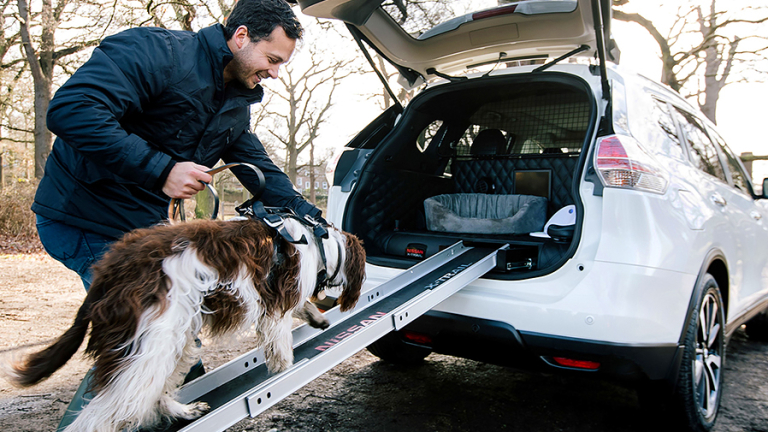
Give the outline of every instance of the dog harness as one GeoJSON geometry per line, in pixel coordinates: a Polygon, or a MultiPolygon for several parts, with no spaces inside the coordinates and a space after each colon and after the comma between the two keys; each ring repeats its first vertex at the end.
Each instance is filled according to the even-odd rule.
{"type": "Polygon", "coordinates": [[[322,241],[329,238],[328,230],[326,225],[308,215],[301,217],[295,213],[292,209],[284,207],[266,207],[254,197],[234,208],[240,216],[261,220],[290,244],[309,244],[306,238],[303,234],[299,240],[295,239],[287,230],[284,223],[285,219],[290,218],[298,221],[310,229],[312,236],[321,256],[321,267],[318,272],[317,279],[313,296],[321,300],[325,297],[325,290],[332,287],[342,286],[341,282],[335,285],[331,283],[339,273],[342,253],[341,246],[337,243],[339,261],[333,273],[329,277],[327,261],[322,241]]]}
{"type": "MultiPolygon", "coordinates": [[[[328,266],[322,240],[329,238],[327,225],[308,215],[301,217],[292,209],[285,207],[266,207],[258,200],[265,188],[265,178],[260,169],[249,163],[233,162],[207,171],[208,174],[213,175],[223,170],[238,166],[248,168],[257,176],[259,186],[253,197],[235,208],[239,216],[260,220],[291,244],[309,244],[304,234],[298,241],[287,230],[283,221],[287,218],[295,219],[310,229],[321,256],[321,268],[318,272],[316,285],[313,296],[321,300],[325,297],[325,290],[331,287],[341,286],[343,284],[331,284],[340,271],[342,253],[341,246],[337,243],[339,262],[333,274],[328,276],[328,266]]],[[[172,199],[169,206],[169,222],[178,219],[185,221],[185,213],[182,199],[172,199]]],[[[210,184],[203,182],[210,191],[214,199],[213,219],[218,215],[219,201],[217,192],[210,184]]]]}

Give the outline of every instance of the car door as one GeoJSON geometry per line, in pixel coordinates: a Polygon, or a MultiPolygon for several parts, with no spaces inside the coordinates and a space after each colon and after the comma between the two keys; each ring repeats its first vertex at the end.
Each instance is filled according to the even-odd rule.
{"type": "Polygon", "coordinates": [[[728,321],[742,313],[743,305],[746,269],[744,260],[748,257],[753,231],[742,211],[735,202],[730,184],[716,147],[708,135],[703,122],[687,110],[675,106],[673,113],[680,126],[683,137],[687,144],[689,156],[694,168],[688,175],[692,183],[715,217],[710,218],[703,231],[708,238],[708,250],[699,252],[707,253],[713,249],[718,249],[724,254],[728,267],[730,287],[728,291],[729,303],[727,314],[728,321]]]}
{"type": "Polygon", "coordinates": [[[746,311],[754,304],[761,302],[768,294],[768,222],[768,211],[756,202],[752,186],[746,171],[738,158],[726,144],[723,139],[713,128],[709,128],[710,135],[717,144],[728,172],[731,187],[726,198],[735,209],[730,215],[738,224],[739,237],[744,244],[745,253],[744,262],[744,281],[742,285],[740,297],[743,305],[740,309],[746,311]]]}

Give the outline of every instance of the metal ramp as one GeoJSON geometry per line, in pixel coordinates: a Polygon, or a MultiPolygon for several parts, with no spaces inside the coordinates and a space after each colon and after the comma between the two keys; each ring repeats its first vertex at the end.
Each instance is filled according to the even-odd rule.
{"type": "MultiPolygon", "coordinates": [[[[270,376],[264,363],[263,351],[259,349],[245,354],[183,386],[178,395],[182,403],[205,401],[212,408],[207,414],[194,421],[178,422],[158,431],[208,432],[222,431],[247,417],[254,417],[388,333],[402,328],[459,290],[496,267],[498,252],[508,247],[469,246],[459,242],[371,290],[364,292],[353,310],[341,313],[337,307],[325,313],[331,325],[327,330],[314,329],[305,324],[293,330],[294,350],[294,365],[282,373],[270,376]]],[[[59,430],[74,419],[67,420],[66,415],[59,430]]]]}

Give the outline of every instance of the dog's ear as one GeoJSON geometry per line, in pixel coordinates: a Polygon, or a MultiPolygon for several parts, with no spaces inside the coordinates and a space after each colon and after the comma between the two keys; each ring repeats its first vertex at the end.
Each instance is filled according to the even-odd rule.
{"type": "Polygon", "coordinates": [[[366,257],[362,242],[355,236],[349,233],[343,232],[346,239],[346,253],[344,267],[346,282],[342,293],[338,299],[341,311],[346,311],[352,309],[358,301],[362,285],[365,278],[365,263],[366,257]]]}

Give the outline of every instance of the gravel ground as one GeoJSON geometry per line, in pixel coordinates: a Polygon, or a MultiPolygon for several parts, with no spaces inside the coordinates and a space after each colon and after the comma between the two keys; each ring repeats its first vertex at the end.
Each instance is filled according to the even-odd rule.
{"type": "MultiPolygon", "coordinates": [[[[467,360],[433,354],[419,367],[390,366],[363,350],[255,419],[245,419],[229,431],[399,431],[528,431],[620,432],[661,430],[647,422],[649,416],[639,407],[634,391],[616,384],[576,377],[524,372],[467,360]]],[[[68,327],[85,294],[79,279],[61,265],[42,254],[0,255],[0,356],[16,355],[30,349],[38,348],[68,327]]],[[[741,330],[732,339],[728,347],[723,405],[714,432],[768,431],[768,345],[749,340],[741,330]]],[[[15,389],[0,380],[0,432],[53,431],[90,363],[79,353],[67,365],[42,384],[28,389],[15,389]]],[[[205,341],[204,361],[209,368],[219,365],[250,349],[246,341],[221,347],[205,341]]]]}

